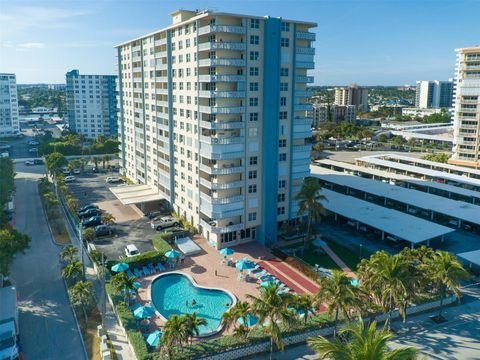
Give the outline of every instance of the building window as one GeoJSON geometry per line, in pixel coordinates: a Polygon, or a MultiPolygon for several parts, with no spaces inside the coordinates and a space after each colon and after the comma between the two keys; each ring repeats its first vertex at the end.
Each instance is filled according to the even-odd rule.
{"type": "Polygon", "coordinates": [[[249,98],[249,106],[258,106],[258,98],[254,97],[256,98],[249,98]]]}
{"type": "Polygon", "coordinates": [[[257,216],[256,212],[250,212],[252,213],[248,213],[248,221],[255,221],[257,216]]]}
{"type": "Polygon", "coordinates": [[[285,201],[285,193],[281,193],[277,195],[277,201],[279,202],[281,202],[285,201]]]}
{"type": "Polygon", "coordinates": [[[286,106],[287,104],[286,97],[281,97],[280,100],[280,106],[286,106]]]}
{"type": "Polygon", "coordinates": [[[284,22],[282,22],[281,25],[281,31],[288,32],[290,31],[290,23],[284,22]]]}
{"type": "Polygon", "coordinates": [[[280,148],[285,147],[286,147],[286,143],[288,141],[285,139],[280,139],[279,142],[279,146],[280,148]]]}
{"type": "Polygon", "coordinates": [[[250,157],[249,160],[249,164],[252,165],[257,165],[258,163],[258,157],[256,156],[252,156],[254,157],[250,157]]]}
{"type": "Polygon", "coordinates": [[[248,193],[256,193],[257,191],[257,185],[255,184],[251,184],[253,185],[249,185],[248,188],[248,193]]]}
{"type": "Polygon", "coordinates": [[[277,208],[277,215],[284,215],[285,213],[285,207],[281,207],[277,208]]]}
{"type": "Polygon", "coordinates": [[[249,115],[249,119],[250,121],[254,121],[254,122],[258,121],[258,113],[250,113],[249,115]]]}
{"type": "Polygon", "coordinates": [[[253,45],[258,45],[259,43],[259,36],[257,35],[251,35],[250,38],[250,44],[253,45]]]}
{"type": "Polygon", "coordinates": [[[278,188],[285,188],[286,186],[286,180],[279,180],[278,184],[278,188]]]}
{"type": "Polygon", "coordinates": [[[289,69],[287,68],[281,68],[280,71],[280,76],[285,76],[283,77],[289,76],[289,69]]]}
{"type": "Polygon", "coordinates": [[[289,38],[281,38],[281,47],[289,47],[289,38]]]}
{"type": "Polygon", "coordinates": [[[250,92],[251,91],[258,91],[258,86],[259,88],[258,84],[259,86],[258,82],[251,82],[253,83],[249,83],[250,92]]]}
{"type": "Polygon", "coordinates": [[[250,67],[250,76],[258,76],[259,74],[259,68],[257,67],[250,67]]]}
{"type": "Polygon", "coordinates": [[[256,127],[252,127],[248,129],[248,133],[249,137],[257,137],[258,135],[258,129],[256,127]]]}
{"type": "Polygon", "coordinates": [[[286,161],[286,153],[280,153],[279,156],[279,161],[282,162],[286,161]]]}
{"type": "Polygon", "coordinates": [[[256,179],[257,177],[257,170],[252,170],[248,172],[248,178],[251,179],[256,179]]]}
{"type": "Polygon", "coordinates": [[[257,51],[250,51],[250,60],[258,60],[259,56],[259,52],[257,51]]]}
{"type": "Polygon", "coordinates": [[[255,29],[259,29],[259,19],[251,19],[250,22],[250,28],[255,29]]]}
{"type": "Polygon", "coordinates": [[[286,111],[283,111],[279,112],[279,119],[282,120],[286,120],[288,117],[288,112],[286,111]]]}
{"type": "Polygon", "coordinates": [[[288,83],[280,83],[280,91],[288,91],[288,83]]]}

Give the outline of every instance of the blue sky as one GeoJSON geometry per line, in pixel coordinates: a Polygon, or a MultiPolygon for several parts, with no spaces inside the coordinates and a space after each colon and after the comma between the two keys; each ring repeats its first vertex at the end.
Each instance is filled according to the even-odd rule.
{"type": "Polygon", "coordinates": [[[460,47],[480,45],[480,0],[437,0],[433,1],[361,0],[301,0],[291,1],[269,0],[177,1],[165,0],[65,0],[61,1],[25,0],[0,0],[0,72],[15,72],[19,83],[63,83],[68,70],[78,68],[81,73],[115,73],[115,56],[114,45],[171,24],[169,13],[178,8],[191,9],[211,9],[220,11],[273,16],[317,22],[316,60],[315,83],[319,85],[340,85],[354,82],[366,85],[394,85],[411,84],[420,79],[446,79],[453,76],[455,58],[454,49],[460,47]]]}

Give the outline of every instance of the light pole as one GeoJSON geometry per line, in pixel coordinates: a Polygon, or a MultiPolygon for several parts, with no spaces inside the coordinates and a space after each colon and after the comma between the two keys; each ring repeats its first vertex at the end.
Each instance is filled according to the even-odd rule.
{"type": "Polygon", "coordinates": [[[362,259],[362,249],[363,245],[361,243],[360,246],[360,257],[359,255],[360,259],[362,259]]]}
{"type": "Polygon", "coordinates": [[[83,273],[83,277],[85,281],[86,276],[85,272],[84,255],[83,240],[82,225],[80,222],[78,225],[78,236],[80,244],[80,251],[82,267],[83,273]]]}

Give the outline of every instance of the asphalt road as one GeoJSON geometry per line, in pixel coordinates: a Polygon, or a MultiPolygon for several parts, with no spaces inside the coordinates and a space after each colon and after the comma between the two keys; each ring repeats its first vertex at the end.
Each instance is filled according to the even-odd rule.
{"type": "Polygon", "coordinates": [[[20,301],[19,318],[21,344],[26,360],[65,360],[72,359],[79,360],[86,359],[83,346],[81,340],[62,279],[58,256],[60,248],[53,243],[41,206],[37,188],[37,179],[45,171],[43,166],[26,167],[22,164],[17,164],[16,170],[18,174],[16,178],[16,226],[19,230],[28,234],[32,237],[31,247],[23,254],[18,255],[11,268],[11,277],[14,281],[19,292],[20,301]]]}

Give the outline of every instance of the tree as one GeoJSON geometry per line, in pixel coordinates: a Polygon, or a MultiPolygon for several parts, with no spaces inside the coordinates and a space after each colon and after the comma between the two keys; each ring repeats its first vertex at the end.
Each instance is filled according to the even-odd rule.
{"type": "Polygon", "coordinates": [[[107,259],[106,255],[102,252],[100,250],[94,249],[89,252],[89,254],[93,262],[94,262],[98,265],[103,265],[101,264],[106,263],[107,259]]]}
{"type": "Polygon", "coordinates": [[[87,316],[88,311],[92,306],[94,302],[93,291],[92,283],[88,281],[78,281],[73,287],[68,290],[71,301],[73,305],[81,308],[84,314],[85,325],[88,321],[88,314],[87,316]]]}
{"type": "Polygon", "coordinates": [[[199,334],[199,327],[207,325],[207,323],[206,319],[198,317],[196,312],[191,313],[193,314],[186,314],[184,315],[186,324],[187,342],[189,337],[191,344],[194,336],[198,336],[199,334]]]}
{"type": "Polygon", "coordinates": [[[170,316],[168,320],[165,324],[163,328],[164,333],[162,337],[163,343],[163,348],[167,354],[169,359],[173,359],[174,351],[178,346],[183,347],[183,344],[187,337],[187,332],[186,319],[184,316],[176,315],[175,314],[170,316]]]}
{"type": "Polygon", "coordinates": [[[332,270],[332,277],[321,277],[319,281],[320,289],[318,293],[316,294],[314,303],[316,307],[325,303],[328,307],[329,315],[334,314],[334,336],[336,333],[336,329],[339,318],[339,314],[350,320],[349,314],[353,309],[357,309],[360,305],[358,301],[358,289],[351,284],[351,280],[342,270],[332,270]]]}
{"type": "Polygon", "coordinates": [[[23,252],[30,247],[29,246],[31,239],[28,235],[23,234],[14,229],[9,228],[0,229],[0,273],[4,275],[9,275],[9,268],[15,257],[18,252],[23,252]]]}
{"type": "Polygon", "coordinates": [[[99,158],[95,156],[91,158],[91,160],[94,164],[95,168],[98,169],[99,158]]]}
{"type": "Polygon", "coordinates": [[[294,297],[292,306],[297,310],[299,310],[303,312],[303,318],[304,324],[307,324],[308,318],[311,313],[313,308],[314,308],[315,302],[314,298],[309,295],[305,294],[303,295],[299,295],[294,297]]]}
{"type": "Polygon", "coordinates": [[[108,154],[104,155],[103,154],[102,161],[102,166],[104,170],[106,167],[106,162],[107,164],[109,160],[110,162],[111,158],[110,155],[106,155],[108,154]]]}
{"type": "Polygon", "coordinates": [[[68,162],[64,155],[59,152],[54,152],[46,156],[46,166],[48,170],[51,174],[55,174],[60,172],[62,167],[68,166],[68,162]]]}
{"type": "Polygon", "coordinates": [[[378,141],[382,143],[386,143],[388,140],[387,136],[385,135],[387,134],[380,134],[378,137],[378,141]]]}
{"type": "Polygon", "coordinates": [[[449,156],[445,153],[435,153],[431,154],[427,154],[421,157],[423,159],[435,162],[443,163],[447,163],[449,159],[449,156]]]}
{"type": "Polygon", "coordinates": [[[66,279],[71,283],[73,283],[82,278],[83,274],[83,266],[81,262],[77,260],[73,260],[73,261],[67,264],[62,270],[62,277],[66,279]]]}
{"type": "Polygon", "coordinates": [[[341,341],[339,338],[335,338],[331,341],[323,337],[312,338],[308,339],[308,344],[317,354],[319,358],[333,360],[357,360],[361,359],[380,360],[413,360],[417,358],[417,350],[412,347],[405,347],[389,351],[388,345],[388,341],[393,338],[393,334],[385,327],[377,331],[377,321],[372,322],[367,328],[361,318],[357,324],[350,323],[342,329],[339,333],[343,337],[348,338],[348,342],[341,341]]]}
{"type": "Polygon", "coordinates": [[[135,282],[137,281],[136,277],[128,277],[126,273],[121,272],[116,274],[112,277],[110,282],[113,289],[116,294],[123,294],[126,304],[130,303],[129,296],[130,298],[130,292],[137,292],[137,288],[135,286],[135,282]]]}
{"type": "Polygon", "coordinates": [[[303,217],[306,213],[308,214],[307,225],[307,235],[304,239],[304,249],[307,245],[307,240],[309,240],[311,233],[311,227],[312,221],[319,221],[321,217],[325,212],[325,210],[321,202],[327,199],[324,196],[320,194],[321,188],[318,179],[314,178],[305,178],[302,188],[295,198],[299,203],[298,216],[303,217]]]}
{"type": "Polygon", "coordinates": [[[61,251],[59,255],[61,260],[65,262],[70,263],[77,259],[76,254],[78,253],[78,249],[72,245],[68,245],[61,251]]]}
{"type": "Polygon", "coordinates": [[[103,225],[104,224],[113,224],[115,220],[115,217],[109,213],[104,213],[106,214],[103,214],[101,220],[103,225]]]}
{"type": "Polygon", "coordinates": [[[74,197],[70,195],[69,195],[67,196],[66,197],[66,203],[69,209],[74,212],[77,212],[79,207],[79,203],[78,200],[74,197]]]}
{"type": "Polygon", "coordinates": [[[416,145],[416,139],[414,138],[410,138],[407,142],[408,146],[413,147],[417,146],[416,145]]]}
{"type": "Polygon", "coordinates": [[[56,198],[54,194],[51,192],[47,192],[43,194],[43,198],[47,209],[49,209],[58,204],[59,202],[56,198]]]}
{"type": "Polygon", "coordinates": [[[230,328],[234,324],[234,331],[238,329],[239,327],[243,325],[242,334],[244,329],[247,333],[249,330],[247,323],[247,316],[251,313],[252,309],[249,303],[245,301],[237,301],[236,304],[223,314],[222,319],[222,323],[226,328],[230,328]],[[237,326],[237,320],[241,318],[244,324],[237,326]]]}
{"type": "Polygon", "coordinates": [[[252,302],[252,311],[254,315],[258,317],[258,324],[262,324],[262,328],[270,337],[270,358],[272,358],[274,343],[279,350],[283,350],[284,345],[281,330],[279,326],[279,322],[283,323],[284,326],[290,326],[295,320],[294,314],[287,308],[291,302],[291,297],[288,293],[278,294],[279,286],[275,283],[265,288],[261,288],[259,298],[248,294],[247,296],[252,302]]]}
{"type": "Polygon", "coordinates": [[[454,293],[457,298],[461,297],[460,286],[460,281],[468,278],[468,272],[463,267],[456,257],[450,253],[446,251],[437,250],[434,256],[428,264],[429,275],[440,291],[440,304],[439,317],[442,316],[444,298],[448,290],[454,293]]]}
{"type": "Polygon", "coordinates": [[[87,228],[83,230],[83,240],[89,242],[93,242],[96,238],[96,233],[94,229],[92,228],[87,228]]]}

